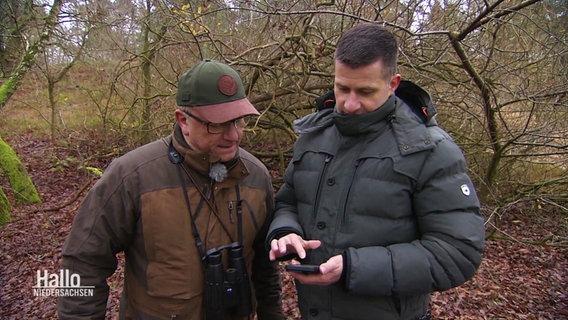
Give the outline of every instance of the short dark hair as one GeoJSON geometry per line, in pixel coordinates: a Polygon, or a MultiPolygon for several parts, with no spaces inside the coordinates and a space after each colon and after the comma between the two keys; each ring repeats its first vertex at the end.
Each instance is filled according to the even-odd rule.
{"type": "Polygon", "coordinates": [[[369,23],[362,23],[346,31],[340,38],[338,42],[335,54],[335,60],[354,68],[368,65],[377,61],[382,61],[383,67],[385,72],[384,76],[393,76],[396,72],[398,51],[398,47],[396,39],[390,31],[380,25],[369,23]]]}

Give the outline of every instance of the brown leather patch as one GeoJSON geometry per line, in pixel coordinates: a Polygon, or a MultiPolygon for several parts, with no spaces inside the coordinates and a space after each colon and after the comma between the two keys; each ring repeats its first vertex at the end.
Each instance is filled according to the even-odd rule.
{"type": "Polygon", "coordinates": [[[219,78],[218,83],[218,88],[220,92],[227,96],[233,96],[237,91],[237,83],[235,79],[232,76],[228,75],[224,75],[219,78]]]}

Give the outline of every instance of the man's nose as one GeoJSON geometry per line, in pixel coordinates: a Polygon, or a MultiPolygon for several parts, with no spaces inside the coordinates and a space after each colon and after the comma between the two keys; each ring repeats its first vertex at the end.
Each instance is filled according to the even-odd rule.
{"type": "Polygon", "coordinates": [[[233,122],[228,127],[223,134],[225,139],[229,141],[238,141],[242,133],[242,129],[238,129],[233,122]]]}
{"type": "Polygon", "coordinates": [[[345,112],[350,114],[355,113],[361,109],[361,103],[356,94],[352,93],[350,93],[345,101],[344,108],[345,112]]]}

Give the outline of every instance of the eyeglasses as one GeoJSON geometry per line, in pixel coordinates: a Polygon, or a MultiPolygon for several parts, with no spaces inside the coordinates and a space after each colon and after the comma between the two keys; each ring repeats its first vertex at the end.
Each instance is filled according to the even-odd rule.
{"type": "Polygon", "coordinates": [[[209,122],[199,118],[196,116],[184,110],[180,109],[183,113],[199,122],[207,128],[207,132],[211,134],[220,134],[226,132],[232,124],[237,130],[241,130],[245,128],[250,120],[250,117],[245,116],[229,121],[222,123],[217,123],[209,122]]]}

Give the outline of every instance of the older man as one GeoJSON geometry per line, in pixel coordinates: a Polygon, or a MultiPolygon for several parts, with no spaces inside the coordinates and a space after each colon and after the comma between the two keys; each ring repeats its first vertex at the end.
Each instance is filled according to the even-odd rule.
{"type": "Polygon", "coordinates": [[[275,264],[269,261],[263,242],[272,217],[273,197],[270,176],[265,166],[249,153],[239,147],[248,118],[259,114],[247,98],[239,75],[228,65],[206,59],[180,77],[177,95],[176,124],[172,135],[136,149],[113,161],[102,177],[89,192],[76,215],[71,232],[63,249],[62,268],[79,275],[83,286],[95,286],[93,297],[61,297],[58,302],[58,311],[61,319],[104,319],[108,294],[106,279],[117,269],[117,252],[124,252],[126,260],[124,293],[121,300],[120,317],[129,319],[247,319],[257,313],[260,319],[281,319],[279,278],[275,264]]]}

